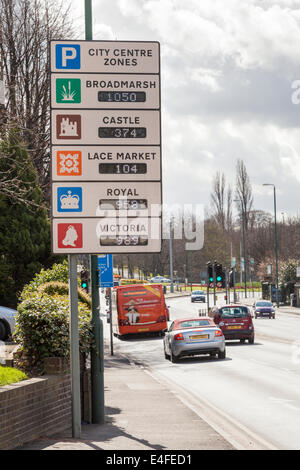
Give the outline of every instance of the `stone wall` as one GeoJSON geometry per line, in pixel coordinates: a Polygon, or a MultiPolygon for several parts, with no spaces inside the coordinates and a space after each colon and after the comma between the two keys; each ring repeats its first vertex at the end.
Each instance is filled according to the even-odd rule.
{"type": "Polygon", "coordinates": [[[49,436],[58,432],[62,431],[71,427],[71,384],[70,375],[56,375],[54,376],[47,376],[27,380],[14,384],[0,387],[0,450],[7,450],[15,448],[45,435],[49,436]]]}

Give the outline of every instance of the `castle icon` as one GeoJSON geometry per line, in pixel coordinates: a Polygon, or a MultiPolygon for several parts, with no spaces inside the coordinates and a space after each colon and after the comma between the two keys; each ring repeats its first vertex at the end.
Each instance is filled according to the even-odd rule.
{"type": "Polygon", "coordinates": [[[60,124],[60,132],[59,136],[65,136],[63,137],[70,136],[78,136],[77,126],[77,122],[76,121],[72,121],[68,118],[62,118],[60,124]]]}
{"type": "Polygon", "coordinates": [[[60,196],[61,210],[78,210],[79,208],[80,197],[76,194],[72,195],[72,191],[70,189],[67,193],[69,194],[64,194],[60,196]]]}

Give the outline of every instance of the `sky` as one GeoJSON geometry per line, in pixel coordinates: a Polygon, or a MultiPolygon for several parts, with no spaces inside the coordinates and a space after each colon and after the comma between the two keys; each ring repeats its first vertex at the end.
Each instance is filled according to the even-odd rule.
{"type": "MultiPolygon", "coordinates": [[[[276,187],[278,217],[300,214],[300,14],[300,0],[128,0],[92,0],[93,40],[112,40],[159,41],[161,45],[161,97],[162,131],[163,203],[200,204],[210,207],[212,183],[217,171],[224,173],[227,182],[235,191],[236,169],[237,159],[242,159],[245,163],[252,187],[255,209],[273,212],[273,191],[271,187],[264,187],[262,183],[273,183],[276,187]]],[[[72,0],[71,12],[79,39],[84,39],[84,0],[72,0]]]]}

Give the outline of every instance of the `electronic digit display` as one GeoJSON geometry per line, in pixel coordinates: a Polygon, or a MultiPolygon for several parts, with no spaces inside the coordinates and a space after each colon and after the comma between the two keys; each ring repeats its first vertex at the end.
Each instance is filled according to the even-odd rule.
{"type": "Polygon", "coordinates": [[[102,91],[98,92],[98,101],[101,102],[129,102],[127,103],[145,102],[146,100],[146,93],[144,92],[136,92],[122,91],[124,92],[116,91],[102,91]]]}
{"type": "Polygon", "coordinates": [[[99,201],[100,210],[143,210],[147,209],[148,205],[148,201],[145,199],[103,199],[99,201]]]}
{"type": "Polygon", "coordinates": [[[147,172],[147,164],[145,163],[100,163],[99,166],[99,173],[102,174],[127,174],[125,175],[132,174],[146,174],[147,172]]]}
{"type": "Polygon", "coordinates": [[[100,246],[144,246],[148,245],[148,237],[146,236],[128,235],[118,235],[114,237],[100,237],[100,246]]]}
{"type": "Polygon", "coordinates": [[[98,130],[98,136],[101,138],[146,138],[146,128],[142,127],[100,127],[98,130]]]}

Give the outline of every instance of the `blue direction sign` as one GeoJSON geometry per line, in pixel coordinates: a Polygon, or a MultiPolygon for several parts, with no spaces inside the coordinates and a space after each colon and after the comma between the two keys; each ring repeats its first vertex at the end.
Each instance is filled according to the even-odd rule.
{"type": "Polygon", "coordinates": [[[99,279],[100,287],[103,288],[109,287],[113,287],[113,263],[112,254],[106,254],[102,255],[98,255],[98,259],[99,279]]]}

